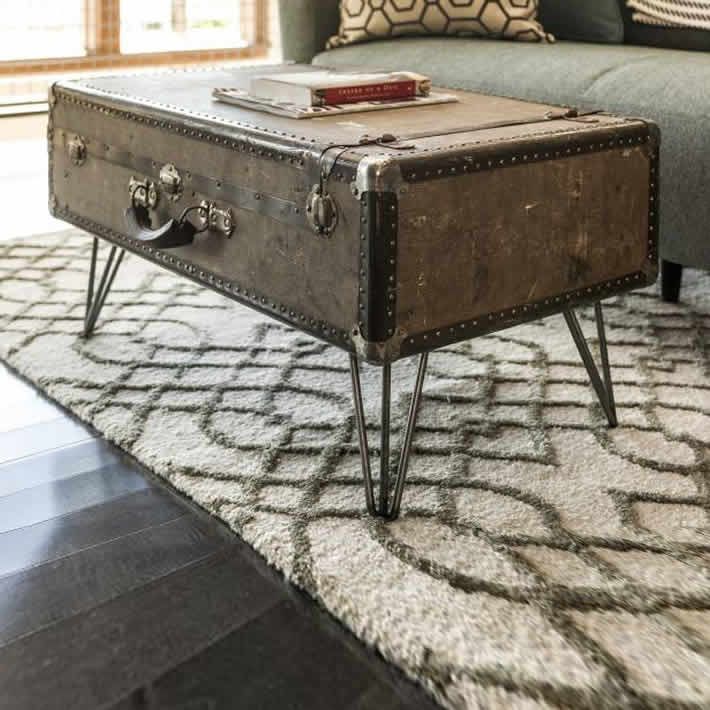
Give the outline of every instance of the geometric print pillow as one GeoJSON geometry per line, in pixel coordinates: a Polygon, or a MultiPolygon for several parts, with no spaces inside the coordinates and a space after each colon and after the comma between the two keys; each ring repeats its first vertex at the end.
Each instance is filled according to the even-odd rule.
{"type": "Polygon", "coordinates": [[[543,42],[551,42],[555,39],[546,32],[537,20],[539,0],[340,0],[340,32],[328,41],[327,48],[329,49],[371,40],[410,35],[434,35],[473,36],[543,42]]]}

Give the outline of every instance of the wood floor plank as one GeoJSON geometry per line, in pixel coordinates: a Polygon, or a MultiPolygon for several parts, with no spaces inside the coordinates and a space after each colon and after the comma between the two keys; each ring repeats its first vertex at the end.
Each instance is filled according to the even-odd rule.
{"type": "Polygon", "coordinates": [[[14,405],[25,401],[39,398],[40,394],[34,387],[23,381],[5,366],[0,362],[0,393],[2,393],[2,401],[7,406],[14,405]]]}
{"type": "Polygon", "coordinates": [[[0,498],[0,533],[41,522],[64,515],[120,497],[132,492],[154,486],[132,466],[125,462],[120,461],[104,468],[79,474],[72,477],[28,488],[0,498]]]}
{"type": "Polygon", "coordinates": [[[437,706],[422,691],[370,651],[300,593],[293,592],[254,552],[170,491],[150,481],[120,452],[85,429],[0,365],[0,401],[8,392],[13,404],[0,412],[0,707],[80,710],[114,704],[113,710],[212,707],[278,708],[431,709],[437,706]]]}
{"type": "Polygon", "coordinates": [[[87,549],[175,519],[190,512],[185,505],[170,493],[159,488],[146,488],[111,501],[84,509],[78,512],[0,534],[0,578],[19,571],[75,554],[87,549]]]}
{"type": "Polygon", "coordinates": [[[229,543],[223,532],[215,526],[204,522],[198,516],[187,515],[163,524],[89,549],[74,555],[15,574],[0,579],[0,646],[18,638],[80,613],[162,577],[182,567],[212,554],[229,543]]]}
{"type": "Polygon", "coordinates": [[[283,591],[275,584],[265,584],[264,578],[233,544],[203,561],[190,566],[81,615],[66,620],[43,631],[21,639],[0,650],[0,706],[22,710],[35,708],[84,710],[116,702],[136,688],[153,681],[172,667],[191,657],[225,634],[249,621],[283,599],[283,591]]]}
{"type": "Polygon", "coordinates": [[[327,710],[361,706],[368,699],[376,699],[378,710],[412,707],[421,709],[437,707],[420,692],[405,693],[391,679],[380,673],[365,653],[357,653],[342,641],[343,632],[332,634],[290,599],[286,599],[176,668],[124,700],[112,710],[127,710],[141,707],[141,698],[148,698],[150,710],[166,710],[179,707],[246,708],[253,710],[280,710],[285,707],[295,710],[327,710]]]}
{"type": "Polygon", "coordinates": [[[402,686],[406,683],[414,686],[413,682],[405,680],[393,687],[385,685],[372,685],[360,696],[351,703],[343,707],[343,710],[372,710],[376,708],[380,710],[423,710],[427,709],[434,710],[441,710],[440,706],[428,697],[423,689],[413,688],[402,692],[402,686]]]}
{"type": "Polygon", "coordinates": [[[24,398],[0,409],[0,432],[5,433],[62,417],[66,414],[56,405],[40,396],[30,394],[24,398]]]}
{"type": "Polygon", "coordinates": [[[17,460],[0,466],[0,497],[42,484],[68,478],[83,473],[98,470],[117,463],[120,459],[119,452],[102,439],[98,438],[17,460]]]}
{"type": "Polygon", "coordinates": [[[90,439],[95,436],[88,428],[65,415],[45,422],[7,432],[0,433],[0,464],[90,439]]]}

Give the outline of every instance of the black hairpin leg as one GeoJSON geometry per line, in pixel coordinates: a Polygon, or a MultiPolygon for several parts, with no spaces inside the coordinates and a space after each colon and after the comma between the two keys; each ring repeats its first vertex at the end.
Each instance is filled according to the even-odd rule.
{"type": "Polygon", "coordinates": [[[412,395],[403,438],[393,491],[390,485],[390,421],[391,399],[391,364],[384,365],[382,372],[381,428],[380,459],[380,479],[377,504],[375,498],[375,491],[372,477],[369,445],[365,421],[358,360],[354,355],[350,355],[350,364],[355,411],[365,489],[367,509],[370,514],[396,520],[399,514],[406,477],[428,359],[428,352],[420,356],[414,391],[412,395]]]}
{"type": "Polygon", "coordinates": [[[590,378],[592,384],[611,427],[616,427],[618,423],[609,362],[607,344],[601,303],[597,302],[595,306],[595,313],[600,354],[601,358],[603,378],[598,369],[576,316],[572,310],[565,310],[564,315],[570,331],[590,378]]]}
{"type": "Polygon", "coordinates": [[[95,288],[98,248],[98,239],[94,237],[93,242],[84,323],[83,337],[90,337],[94,330],[96,323],[125,253],[123,249],[112,246],[96,290],[95,288]]]}

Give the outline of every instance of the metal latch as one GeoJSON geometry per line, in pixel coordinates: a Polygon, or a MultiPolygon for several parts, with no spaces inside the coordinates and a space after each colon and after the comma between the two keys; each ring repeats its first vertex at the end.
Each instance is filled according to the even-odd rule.
{"type": "Polygon", "coordinates": [[[137,206],[141,206],[148,209],[153,209],[157,206],[159,198],[159,193],[155,183],[148,179],[138,179],[132,176],[129,182],[129,193],[131,196],[132,205],[137,206]]]}
{"type": "Polygon", "coordinates": [[[182,179],[175,165],[168,163],[161,168],[159,175],[159,179],[162,189],[173,199],[178,199],[182,193],[182,179]]]}
{"type": "Polygon", "coordinates": [[[325,237],[330,237],[337,226],[338,218],[338,213],[337,206],[334,199],[319,185],[315,185],[309,194],[306,207],[306,213],[308,221],[316,233],[325,237]]]}
{"type": "Polygon", "coordinates": [[[67,143],[67,152],[73,164],[80,167],[85,162],[87,155],[87,148],[85,140],[80,135],[74,135],[67,143]]]}
{"type": "Polygon", "coordinates": [[[213,201],[204,200],[200,203],[199,210],[199,219],[201,228],[220,232],[225,236],[229,238],[233,233],[235,226],[235,220],[231,208],[219,208],[213,201]]]}

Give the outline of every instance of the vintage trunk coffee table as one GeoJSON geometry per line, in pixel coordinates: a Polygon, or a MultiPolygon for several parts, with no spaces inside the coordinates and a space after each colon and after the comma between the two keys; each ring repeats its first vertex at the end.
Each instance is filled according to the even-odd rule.
{"type": "Polygon", "coordinates": [[[650,122],[463,92],[455,104],[302,120],[289,119],[217,103],[211,97],[212,88],[245,86],[250,72],[265,73],[264,66],[255,69],[195,71],[67,81],[56,84],[50,94],[50,206],[52,214],[94,234],[84,333],[91,335],[126,250],[343,349],[349,356],[367,505],[371,513],[394,519],[399,512],[429,351],[544,316],[563,314],[610,425],[617,424],[600,300],[604,297],[651,284],[657,276],[658,130],[650,122]],[[397,465],[390,464],[390,375],[393,361],[419,354],[418,370],[397,465]],[[373,482],[359,374],[360,359],[382,367],[382,415],[379,488],[373,482]],[[594,303],[602,365],[600,374],[574,312],[575,306],[594,303]],[[98,236],[112,245],[100,277],[97,273],[98,236]]]}

